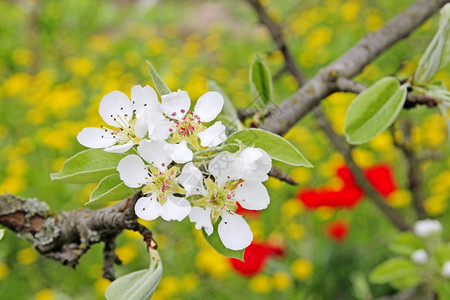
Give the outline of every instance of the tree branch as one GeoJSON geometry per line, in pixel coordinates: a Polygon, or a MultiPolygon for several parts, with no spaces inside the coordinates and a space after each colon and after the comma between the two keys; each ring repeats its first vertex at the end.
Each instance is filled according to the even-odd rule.
{"type": "MultiPolygon", "coordinates": [[[[350,169],[356,178],[357,184],[363,189],[365,193],[375,204],[391,221],[399,230],[409,230],[411,229],[402,216],[386,204],[384,197],[375,189],[365,177],[363,172],[354,161],[351,154],[351,150],[340,136],[334,132],[330,123],[322,109],[319,106],[315,108],[314,113],[320,126],[336,148],[343,156],[350,169]]],[[[288,55],[284,55],[286,68],[296,79],[300,87],[303,80],[295,74],[300,74],[298,66],[293,60],[288,60],[288,56],[290,52],[288,47],[281,33],[281,28],[268,17],[263,7],[259,5],[254,4],[255,2],[259,4],[259,0],[246,0],[254,6],[257,13],[263,15],[259,17],[267,27],[273,38],[277,40],[277,44],[281,44],[286,51],[288,55]]],[[[351,88],[360,92],[367,88],[363,85],[345,78],[339,78],[342,88],[351,88]]]]}
{"type": "Polygon", "coordinates": [[[141,194],[137,193],[133,196],[114,205],[93,211],[86,209],[55,213],[51,212],[47,204],[36,199],[22,199],[10,194],[0,195],[0,224],[5,226],[17,233],[18,236],[31,242],[36,249],[43,255],[58,261],[64,265],[68,265],[74,268],[82,255],[88,251],[92,245],[101,242],[105,242],[104,255],[105,259],[104,276],[108,279],[114,279],[113,263],[120,263],[114,252],[115,244],[115,237],[125,229],[140,232],[149,247],[155,247],[151,231],[137,222],[137,218],[134,212],[134,205],[141,194]]]}
{"type": "Polygon", "coordinates": [[[420,25],[443,6],[450,1],[450,0],[418,0],[408,8],[390,21],[382,28],[376,32],[367,35],[337,60],[321,70],[317,75],[310,80],[289,98],[282,102],[277,113],[273,114],[266,120],[261,128],[272,132],[281,135],[285,133],[298,121],[309,112],[326,97],[336,90],[335,82],[339,77],[351,78],[357,74],[383,52],[398,41],[406,37],[420,25]]]}

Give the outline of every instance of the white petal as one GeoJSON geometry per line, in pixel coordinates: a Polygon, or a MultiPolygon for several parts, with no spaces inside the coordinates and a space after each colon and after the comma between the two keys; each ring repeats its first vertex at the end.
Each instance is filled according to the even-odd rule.
{"type": "Polygon", "coordinates": [[[143,87],[139,85],[134,85],[131,90],[131,101],[132,99],[134,109],[138,112],[142,110],[148,110],[154,112],[158,112],[162,113],[161,105],[160,104],[156,93],[153,88],[147,85],[143,87]]]}
{"type": "Polygon", "coordinates": [[[129,143],[124,143],[126,144],[112,146],[104,149],[106,152],[119,153],[123,153],[127,151],[132,148],[135,143],[131,142],[127,142],[129,143]]]}
{"type": "Polygon", "coordinates": [[[137,112],[136,113],[136,122],[134,128],[134,132],[137,137],[143,138],[146,134],[148,130],[148,121],[150,118],[150,111],[148,110],[142,110],[137,112]]]}
{"type": "Polygon", "coordinates": [[[242,177],[242,169],[240,165],[239,167],[238,160],[233,155],[222,153],[215,156],[210,162],[208,168],[209,172],[213,175],[219,185],[221,185],[226,182],[232,180],[236,180],[242,177]]]}
{"type": "Polygon", "coordinates": [[[148,126],[148,130],[149,138],[153,140],[163,141],[167,139],[169,137],[170,133],[170,129],[174,124],[173,122],[166,118],[161,114],[158,114],[154,113],[152,114],[151,114],[147,124],[148,126]]]}
{"type": "Polygon", "coordinates": [[[448,262],[445,262],[442,268],[442,275],[446,278],[450,278],[450,261],[446,261],[448,262]]]}
{"type": "Polygon", "coordinates": [[[181,119],[187,113],[190,108],[190,99],[186,91],[179,90],[176,92],[172,92],[166,95],[161,96],[162,100],[162,104],[161,106],[164,113],[169,117],[175,119],[181,119]]]}
{"type": "Polygon", "coordinates": [[[161,170],[165,170],[172,161],[172,157],[171,159],[168,154],[164,151],[164,148],[167,143],[162,141],[156,141],[142,140],[137,148],[137,150],[140,156],[153,165],[161,170]]]}
{"type": "Polygon", "coordinates": [[[117,171],[119,172],[121,180],[124,181],[125,185],[133,188],[137,188],[149,182],[150,179],[147,168],[142,160],[139,156],[132,154],[134,155],[129,155],[122,159],[120,161],[117,167],[117,171]]]}
{"type": "Polygon", "coordinates": [[[251,230],[249,226],[242,216],[225,213],[222,216],[222,220],[218,227],[218,233],[221,240],[224,246],[232,250],[240,250],[245,248],[250,245],[253,239],[253,235],[251,230]]]}
{"type": "Polygon", "coordinates": [[[204,190],[203,183],[203,176],[201,172],[198,168],[194,166],[192,162],[188,162],[183,168],[181,174],[177,178],[178,182],[182,185],[187,192],[186,197],[188,197],[192,195],[196,195],[203,194],[204,190]]]}
{"type": "Polygon", "coordinates": [[[167,201],[163,205],[161,211],[161,216],[164,220],[169,221],[174,220],[181,221],[189,214],[191,210],[191,206],[188,200],[184,198],[178,197],[172,196],[174,195],[169,195],[167,201]]]}
{"type": "Polygon", "coordinates": [[[189,214],[189,218],[191,222],[195,222],[196,223],[195,227],[198,231],[199,230],[204,227],[206,234],[211,235],[213,231],[213,226],[211,222],[211,208],[202,208],[198,207],[194,206],[196,207],[192,207],[191,211],[189,214]]]}
{"type": "Polygon", "coordinates": [[[78,142],[82,145],[89,148],[103,148],[111,146],[117,143],[117,139],[113,138],[111,134],[107,133],[104,129],[91,127],[82,129],[82,131],[78,133],[77,138],[78,142]]]}
{"type": "Polygon", "coordinates": [[[235,191],[235,198],[243,208],[253,210],[261,210],[266,208],[270,202],[270,198],[266,188],[261,182],[253,181],[247,181],[239,183],[235,191]]]}
{"type": "Polygon", "coordinates": [[[226,127],[221,123],[223,122],[219,121],[210,126],[205,130],[198,133],[198,137],[199,137],[201,142],[201,146],[206,147],[214,147],[222,143],[222,142],[226,140],[226,133],[225,135],[226,127]]]}
{"type": "Polygon", "coordinates": [[[272,165],[271,158],[265,151],[259,148],[248,147],[244,149],[240,152],[238,157],[239,163],[244,169],[244,174],[241,179],[245,180],[264,181],[268,179],[268,174],[271,169],[272,165]]]}
{"type": "Polygon", "coordinates": [[[177,163],[183,164],[193,160],[193,152],[188,148],[185,140],[184,140],[177,144],[172,144],[168,143],[164,148],[164,152],[165,150],[169,156],[177,163]]]}
{"type": "Polygon", "coordinates": [[[159,217],[161,213],[161,205],[154,196],[149,196],[151,197],[141,197],[136,203],[135,208],[135,212],[138,217],[145,220],[153,220],[159,217]]]}
{"type": "Polygon", "coordinates": [[[194,113],[200,117],[201,122],[209,122],[215,119],[222,109],[223,108],[224,100],[221,94],[217,92],[207,92],[199,98],[194,109],[194,113]]]}
{"type": "Polygon", "coordinates": [[[123,93],[119,91],[114,91],[109,93],[103,97],[100,103],[99,109],[99,113],[103,120],[109,125],[116,127],[122,127],[115,121],[119,118],[123,118],[130,119],[133,113],[133,107],[131,102],[127,96],[123,93]]]}

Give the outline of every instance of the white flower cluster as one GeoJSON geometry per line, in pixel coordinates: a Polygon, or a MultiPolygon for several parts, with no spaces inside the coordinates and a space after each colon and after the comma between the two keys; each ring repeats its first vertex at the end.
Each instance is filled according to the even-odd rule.
{"type": "Polygon", "coordinates": [[[266,208],[270,201],[268,193],[262,182],[268,179],[268,173],[271,168],[271,157],[261,149],[252,147],[242,148],[236,153],[220,151],[211,151],[214,155],[208,164],[204,158],[197,160],[196,156],[214,149],[226,139],[225,126],[219,121],[208,127],[204,124],[213,121],[221,111],[224,103],[223,97],[218,92],[207,92],[198,99],[194,110],[190,110],[191,102],[187,92],[179,90],[162,96],[160,104],[156,92],[149,86],[142,87],[138,85],[131,89],[131,100],[124,94],[118,91],[114,91],[104,96],[100,103],[99,114],[111,128],[84,128],[77,136],[78,141],[83,145],[90,148],[102,148],[106,151],[123,153],[137,145],[137,154],[126,155],[119,163],[117,169],[125,185],[134,188],[141,188],[143,195],[135,205],[136,216],[146,220],[154,220],[160,216],[165,220],[183,220],[187,215],[198,229],[204,228],[207,234],[212,235],[215,223],[220,222],[217,227],[219,236],[225,247],[234,250],[244,249],[251,243],[253,236],[249,226],[241,215],[235,214],[239,203],[244,209],[259,210],[266,208]]]}
{"type": "Polygon", "coordinates": [[[427,219],[425,220],[421,220],[417,221],[414,225],[414,231],[417,236],[422,237],[427,237],[435,233],[440,233],[442,230],[442,226],[440,222],[436,220],[427,219]]]}

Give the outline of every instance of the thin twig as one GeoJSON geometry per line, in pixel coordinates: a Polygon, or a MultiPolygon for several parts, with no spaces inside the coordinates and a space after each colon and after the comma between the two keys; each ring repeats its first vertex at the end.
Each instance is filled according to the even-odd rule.
{"type": "Polygon", "coordinates": [[[416,155],[412,146],[411,137],[411,130],[412,124],[408,121],[400,123],[400,127],[403,133],[403,139],[401,140],[397,139],[395,134],[393,134],[394,138],[394,143],[396,147],[402,151],[406,160],[408,169],[407,173],[408,177],[408,183],[407,185],[412,195],[413,205],[415,211],[418,219],[425,219],[427,215],[423,205],[424,200],[422,194],[421,188],[422,182],[422,173],[420,169],[420,163],[419,159],[416,155]]]}
{"type": "Polygon", "coordinates": [[[109,279],[110,281],[114,281],[115,277],[114,264],[122,265],[122,262],[115,252],[116,244],[116,235],[112,235],[112,236],[105,238],[104,245],[103,253],[104,259],[103,274],[103,278],[109,279]]]}
{"type": "Polygon", "coordinates": [[[287,47],[283,37],[281,27],[274,23],[273,21],[269,16],[264,8],[258,0],[246,0],[254,9],[257,13],[259,17],[261,23],[266,26],[278,48],[282,53],[285,58],[286,62],[286,67],[289,72],[295,76],[300,83],[300,87],[304,82],[303,76],[301,72],[298,68],[292,66],[296,66],[294,58],[287,47]]]}
{"type": "Polygon", "coordinates": [[[292,185],[298,185],[298,183],[292,178],[287,174],[280,169],[276,167],[272,167],[268,175],[271,177],[273,177],[292,185]]]}
{"type": "Polygon", "coordinates": [[[318,107],[313,111],[319,124],[326,134],[338,152],[342,154],[348,166],[354,175],[357,185],[363,189],[365,193],[388,219],[401,231],[411,230],[411,226],[406,223],[402,216],[389,206],[382,195],[370,184],[364,175],[363,171],[360,169],[354,161],[351,154],[351,150],[344,139],[333,131],[331,125],[322,110],[318,107]]]}

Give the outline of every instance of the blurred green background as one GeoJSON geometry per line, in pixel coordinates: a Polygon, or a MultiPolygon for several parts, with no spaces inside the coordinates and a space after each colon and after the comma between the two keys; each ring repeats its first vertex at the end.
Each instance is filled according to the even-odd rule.
{"type": "MultiPolygon", "coordinates": [[[[98,106],[102,96],[115,89],[129,94],[132,85],[151,83],[144,60],[149,59],[172,90],[183,89],[195,100],[205,92],[207,79],[215,79],[238,107],[247,107],[252,101],[248,80],[248,69],[254,52],[263,53],[274,75],[284,66],[281,51],[276,51],[269,34],[244,0],[223,1],[53,0],[2,0],[0,8],[0,190],[26,197],[36,197],[49,203],[53,210],[70,210],[83,207],[95,185],[65,185],[49,181],[49,173],[58,171],[65,159],[84,148],[76,142],[76,135],[83,127],[100,125],[102,121],[98,115],[98,106]]],[[[371,269],[389,256],[386,246],[396,231],[367,199],[352,210],[325,208],[307,211],[294,196],[299,188],[324,186],[338,188],[341,184],[334,171],[343,164],[343,158],[332,147],[312,117],[308,116],[286,134],[286,138],[296,145],[314,165],[314,169],[292,168],[289,173],[300,185],[295,188],[272,178],[267,182],[272,204],[259,217],[248,217],[256,241],[266,241],[286,248],[284,256],[269,260],[263,271],[251,277],[244,277],[234,272],[228,260],[215,253],[187,219],[180,223],[160,220],[145,223],[155,232],[164,266],[164,276],[154,299],[237,299],[297,299],[356,299],[353,277],[366,278],[371,269]],[[337,220],[348,224],[349,236],[339,243],[327,236],[327,225],[337,220]]],[[[285,36],[303,73],[310,78],[326,64],[337,58],[368,32],[373,32],[414,1],[366,0],[336,0],[278,1],[264,0],[264,5],[272,18],[283,26],[285,36]]],[[[0,299],[101,299],[109,281],[102,279],[102,246],[96,245],[84,256],[75,270],[38,255],[31,245],[7,231],[0,245],[0,299]]],[[[408,39],[397,44],[366,68],[357,79],[368,85],[385,75],[410,76],[437,27],[437,17],[427,22],[408,39]]],[[[405,190],[405,168],[402,154],[393,146],[392,131],[386,131],[370,142],[352,150],[355,160],[363,169],[380,162],[392,164],[399,189],[388,198],[390,204],[412,221],[409,192],[405,190]]],[[[439,151],[445,154],[449,151],[444,120],[438,111],[421,107],[401,113],[413,122],[413,145],[419,151],[439,151]]],[[[426,211],[449,226],[450,218],[445,216],[450,181],[449,160],[445,158],[422,165],[426,182],[424,189],[426,211]]],[[[132,232],[126,232],[119,237],[117,253],[125,265],[116,268],[117,275],[122,275],[148,266],[148,256],[140,236],[132,232]]],[[[342,134],[345,111],[356,95],[337,92],[323,103],[336,131],[342,134]]],[[[275,81],[275,102],[280,102],[298,88],[292,75],[283,72],[275,81]]],[[[378,296],[393,292],[389,286],[370,286],[373,295],[378,296]]],[[[440,72],[437,76],[450,85],[450,72],[440,72]]]]}

